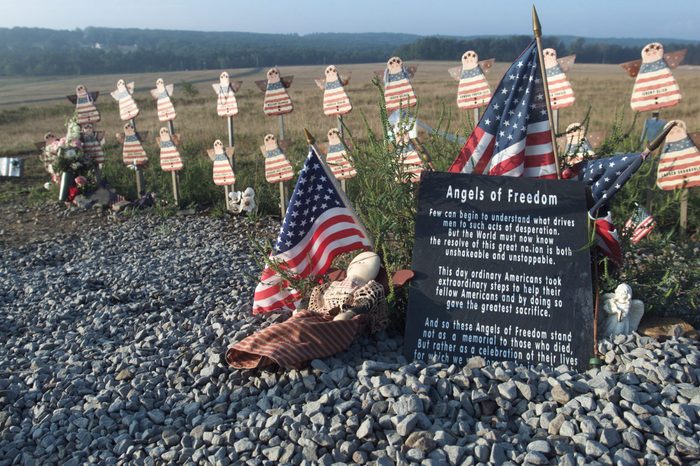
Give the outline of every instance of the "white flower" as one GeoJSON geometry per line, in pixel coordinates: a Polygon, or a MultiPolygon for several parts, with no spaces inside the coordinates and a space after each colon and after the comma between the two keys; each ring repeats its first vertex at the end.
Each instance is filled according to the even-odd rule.
{"type": "Polygon", "coordinates": [[[72,169],[77,170],[80,166],[81,165],[77,163],[73,163],[70,165],[72,169]]]}

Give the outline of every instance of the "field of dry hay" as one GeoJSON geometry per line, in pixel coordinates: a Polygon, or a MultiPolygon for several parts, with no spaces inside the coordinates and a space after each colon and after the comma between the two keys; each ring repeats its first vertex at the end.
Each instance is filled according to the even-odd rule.
{"type": "MultiPolygon", "coordinates": [[[[110,94],[119,78],[136,82],[136,96],[142,112],[137,120],[139,130],[149,130],[153,136],[161,125],[156,118],[155,103],[148,91],[154,87],[156,78],[161,77],[168,83],[191,82],[200,93],[195,97],[186,97],[177,85],[173,100],[178,114],[176,128],[193,147],[209,146],[217,138],[227,140],[227,123],[216,115],[216,98],[210,84],[218,81],[219,70],[203,71],[44,78],[0,78],[0,155],[33,151],[33,142],[40,141],[45,131],[52,130],[59,134],[63,132],[64,121],[72,114],[72,106],[64,96],[73,93],[76,84],[85,83],[90,91],[100,91],[98,105],[102,114],[100,129],[105,130],[109,141],[116,146],[114,133],[121,130],[117,107],[110,94]]],[[[626,124],[631,124],[634,115],[628,104],[634,81],[617,65],[600,65],[576,64],[568,74],[577,98],[575,105],[560,112],[560,130],[572,122],[581,120],[591,106],[591,131],[606,131],[612,126],[617,114],[621,114],[626,124]]],[[[457,83],[449,76],[447,69],[458,64],[451,62],[418,62],[418,71],[413,81],[419,100],[419,117],[434,126],[443,114],[451,120],[451,130],[463,132],[466,121],[465,113],[458,111],[455,102],[457,83]]],[[[336,124],[336,120],[322,114],[322,92],[316,86],[313,79],[323,77],[324,66],[282,67],[282,74],[295,76],[290,92],[296,110],[285,118],[288,138],[303,139],[302,132],[305,126],[322,141],[328,129],[336,124]]],[[[279,133],[279,123],[276,117],[266,117],[262,111],[262,93],[254,84],[255,80],[264,79],[265,69],[229,70],[233,79],[244,80],[239,94],[240,114],[235,119],[236,144],[238,156],[259,155],[257,149],[266,133],[279,133]]],[[[353,73],[347,89],[355,109],[345,120],[348,127],[361,137],[363,128],[362,117],[363,112],[372,127],[379,129],[378,106],[379,93],[371,83],[375,70],[383,70],[384,64],[339,65],[340,70],[353,73]]],[[[684,96],[680,105],[662,112],[662,119],[678,118],[685,120],[690,131],[700,130],[700,67],[682,66],[674,72],[684,96]]],[[[498,62],[487,76],[493,88],[509,64],[498,62]]],[[[648,115],[642,115],[637,125],[648,115]]]]}

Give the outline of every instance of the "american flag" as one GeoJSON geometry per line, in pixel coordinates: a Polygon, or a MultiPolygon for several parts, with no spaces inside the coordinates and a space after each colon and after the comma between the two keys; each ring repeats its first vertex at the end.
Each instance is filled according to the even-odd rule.
{"type": "MultiPolygon", "coordinates": [[[[333,178],[312,147],[297,181],[288,209],[272,254],[269,259],[287,273],[299,277],[305,277],[321,275],[327,272],[333,259],[339,254],[359,249],[371,248],[369,237],[364,228],[359,222],[352,208],[338,189],[333,178]]],[[[256,287],[254,295],[253,313],[258,314],[286,308],[294,309],[301,296],[279,273],[268,266],[263,270],[260,283],[256,287]]]]}
{"type": "Polygon", "coordinates": [[[695,187],[700,185],[700,152],[690,137],[686,134],[684,137],[678,140],[670,141],[668,139],[662,151],[659,161],[656,184],[662,189],[667,190],[695,187]]]}
{"type": "Polygon", "coordinates": [[[546,69],[548,85],[550,96],[551,108],[554,110],[568,107],[574,104],[575,100],[574,92],[566,75],[559,64],[555,63],[554,65],[546,69]]]}
{"type": "Polygon", "coordinates": [[[449,170],[453,172],[544,178],[557,178],[556,168],[549,122],[539,62],[536,42],[534,40],[510,67],[496,89],[492,98],[484,114],[449,170]]]}
{"type": "Polygon", "coordinates": [[[627,221],[625,225],[625,230],[630,234],[632,243],[636,244],[650,233],[655,228],[656,224],[652,215],[645,209],[636,203],[636,211],[627,221]]]}
{"type": "Polygon", "coordinates": [[[681,95],[679,87],[668,66],[663,57],[657,60],[649,63],[642,63],[639,73],[636,78],[631,99],[631,108],[639,112],[659,109],[673,106],[679,103],[681,99],[681,95]]]}

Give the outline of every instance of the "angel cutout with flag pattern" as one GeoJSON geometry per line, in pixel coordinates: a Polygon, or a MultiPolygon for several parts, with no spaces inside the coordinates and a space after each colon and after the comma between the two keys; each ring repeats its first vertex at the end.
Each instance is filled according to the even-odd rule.
{"type": "Polygon", "coordinates": [[[138,166],[145,165],[148,161],[147,155],[142,145],[142,140],[147,137],[148,132],[136,132],[134,126],[130,121],[124,124],[124,133],[117,133],[116,136],[119,141],[123,144],[123,163],[128,166],[138,166]]]}
{"type": "Polygon", "coordinates": [[[465,110],[470,109],[480,108],[488,104],[492,94],[485,76],[494,64],[495,58],[479,62],[477,52],[470,50],[464,53],[461,58],[462,66],[448,69],[450,74],[458,82],[457,101],[458,108],[465,110]]]}
{"type": "Polygon", "coordinates": [[[81,126],[81,138],[83,150],[85,153],[89,155],[96,164],[101,165],[105,163],[105,154],[103,148],[105,141],[103,131],[95,131],[93,124],[88,123],[81,126]]]}
{"type": "Polygon", "coordinates": [[[178,134],[170,134],[168,127],[162,127],[156,140],[160,148],[160,161],[161,169],[164,171],[170,172],[182,170],[183,164],[181,157],[177,148],[180,142],[180,138],[178,134]]]}
{"type": "Polygon", "coordinates": [[[677,105],[682,98],[678,84],[672,74],[671,69],[676,68],[684,58],[686,53],[685,49],[670,53],[664,54],[664,49],[662,44],[656,42],[645,45],[641,53],[642,59],[620,64],[631,77],[636,77],[631,99],[631,108],[637,112],[656,110],[677,105]]]}
{"type": "Polygon", "coordinates": [[[100,92],[88,92],[84,85],[81,84],[76,87],[76,94],[68,96],[66,97],[76,106],[77,122],[80,125],[99,122],[101,118],[101,116],[95,104],[100,92]]]}
{"type": "Polygon", "coordinates": [[[158,78],[156,82],[156,88],[151,90],[150,93],[157,102],[157,113],[159,121],[164,122],[174,120],[176,117],[176,113],[170,97],[173,95],[174,85],[172,84],[165,85],[163,79],[158,78]]]}
{"type": "Polygon", "coordinates": [[[403,166],[405,176],[401,181],[405,182],[409,181],[415,183],[419,182],[421,174],[425,167],[423,161],[415,144],[413,139],[411,139],[408,131],[400,125],[396,125],[395,130],[398,153],[401,162],[403,166]]]}
{"type": "Polygon", "coordinates": [[[575,100],[575,96],[571,85],[565,73],[569,71],[575,62],[576,55],[569,55],[558,59],[555,49],[551,48],[543,49],[544,64],[547,76],[547,81],[550,99],[551,109],[556,110],[568,107],[574,104],[575,100]]]}
{"type": "Polygon", "coordinates": [[[287,92],[287,88],[291,86],[293,80],[293,76],[289,76],[281,77],[278,68],[270,68],[267,73],[267,80],[260,80],[256,81],[256,85],[265,93],[263,104],[264,113],[269,116],[284,115],[293,111],[293,106],[292,101],[287,92]]]}
{"type": "Polygon", "coordinates": [[[242,81],[237,81],[231,82],[229,74],[225,70],[220,74],[219,83],[211,84],[217,96],[217,114],[222,117],[232,117],[238,114],[239,110],[236,95],[241,86],[242,81]]]}
{"type": "Polygon", "coordinates": [[[602,141],[603,137],[601,133],[592,133],[588,132],[585,126],[580,123],[576,122],[570,124],[566,129],[565,134],[557,139],[564,147],[564,163],[570,167],[586,159],[594,158],[596,154],[592,146],[598,144],[602,141]]]}
{"type": "Polygon", "coordinates": [[[265,172],[266,180],[270,183],[277,183],[287,181],[293,178],[294,172],[292,167],[286,156],[277,141],[276,137],[272,134],[267,134],[264,138],[264,143],[260,149],[265,158],[265,172]]]}
{"type": "Polygon", "coordinates": [[[121,120],[126,121],[134,118],[138,115],[139,110],[135,101],[132,96],[134,89],[134,83],[132,82],[125,84],[124,79],[119,79],[117,83],[117,87],[115,91],[111,92],[112,97],[119,103],[120,116],[121,120]]]}
{"type": "Polygon", "coordinates": [[[40,142],[35,143],[36,147],[41,150],[40,159],[43,162],[45,170],[51,175],[52,182],[58,182],[58,175],[53,168],[53,164],[56,158],[57,154],[56,150],[57,144],[55,144],[58,140],[53,132],[49,131],[44,136],[44,140],[40,142]]]}
{"type": "Polygon", "coordinates": [[[316,79],[315,81],[318,87],[324,91],[323,100],[323,104],[324,114],[328,116],[341,116],[347,114],[353,109],[349,98],[344,88],[349,83],[350,77],[350,73],[344,75],[339,73],[335,65],[330,65],[325,70],[325,79],[316,79]]]}
{"type": "Polygon", "coordinates": [[[234,149],[231,147],[224,148],[222,141],[217,139],[213,144],[213,149],[208,149],[208,154],[213,163],[213,180],[216,185],[221,186],[229,186],[235,184],[235,175],[232,168],[230,159],[234,154],[234,149]]]}
{"type": "Polygon", "coordinates": [[[392,57],[388,60],[386,69],[383,72],[384,92],[385,104],[388,116],[400,109],[405,109],[417,105],[417,99],[411,81],[417,69],[417,65],[404,66],[403,61],[398,57],[392,57]]]}
{"type": "MultiPolygon", "coordinates": [[[[700,185],[700,152],[697,147],[700,142],[700,133],[688,134],[685,122],[675,119],[676,124],[667,135],[659,160],[656,184],[663,190],[671,190],[694,187],[700,185]]],[[[667,125],[674,122],[670,121],[667,125]]]]}
{"type": "Polygon", "coordinates": [[[328,140],[328,148],[326,156],[326,162],[335,178],[339,180],[345,180],[355,177],[357,173],[351,162],[347,153],[347,147],[340,137],[340,131],[336,128],[332,128],[327,132],[328,140]]]}

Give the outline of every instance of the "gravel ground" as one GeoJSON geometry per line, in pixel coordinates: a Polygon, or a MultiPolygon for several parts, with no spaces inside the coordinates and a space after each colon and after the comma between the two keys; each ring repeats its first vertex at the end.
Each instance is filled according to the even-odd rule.
{"type": "Polygon", "coordinates": [[[495,464],[630,465],[696,464],[700,459],[700,348],[697,342],[681,338],[660,342],[637,335],[601,344],[607,365],[582,375],[565,367],[527,369],[508,363],[487,366],[477,357],[463,367],[407,362],[402,355],[402,337],[384,333],[361,339],[338,357],[314,361],[302,371],[236,371],[223,366],[222,353],[230,343],[286,315],[275,315],[265,320],[250,315],[251,294],[259,271],[245,237],[273,231],[273,223],[250,226],[240,219],[140,216],[91,229],[88,235],[0,250],[0,464],[324,464],[343,463],[452,465],[495,464]]]}

